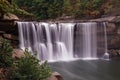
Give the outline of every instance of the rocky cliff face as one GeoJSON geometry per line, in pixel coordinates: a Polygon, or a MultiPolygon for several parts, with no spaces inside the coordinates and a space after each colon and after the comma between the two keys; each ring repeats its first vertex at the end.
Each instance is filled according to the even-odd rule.
{"type": "Polygon", "coordinates": [[[0,38],[4,38],[10,41],[14,49],[15,48],[18,47],[15,45],[18,45],[18,31],[17,26],[14,20],[0,20],[0,38]]]}
{"type": "Polygon", "coordinates": [[[113,57],[118,57],[116,58],[120,57],[120,22],[115,23],[111,22],[113,23],[108,23],[107,28],[107,36],[108,46],[107,44],[108,48],[108,52],[110,55],[110,57],[115,58],[113,57]]]}

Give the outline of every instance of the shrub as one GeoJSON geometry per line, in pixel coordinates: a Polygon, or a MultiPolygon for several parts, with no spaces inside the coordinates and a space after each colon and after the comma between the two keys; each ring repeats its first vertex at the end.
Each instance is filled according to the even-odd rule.
{"type": "Polygon", "coordinates": [[[47,62],[42,63],[44,64],[39,64],[40,62],[36,57],[36,55],[31,55],[31,54],[28,50],[27,48],[25,51],[25,56],[22,57],[14,63],[14,66],[10,69],[12,70],[9,70],[7,78],[10,80],[44,80],[48,77],[49,77],[51,73],[50,69],[47,65],[47,62]]]}
{"type": "Polygon", "coordinates": [[[2,79],[6,79],[5,78],[7,74],[8,73],[6,73],[9,68],[13,65],[14,58],[12,58],[12,52],[13,50],[9,43],[6,39],[2,39],[0,45],[0,80],[2,79]]]}
{"type": "Polygon", "coordinates": [[[4,68],[11,67],[13,64],[14,58],[12,56],[12,52],[13,50],[9,43],[6,39],[2,39],[2,43],[0,45],[0,67],[4,68]]]}
{"type": "Polygon", "coordinates": [[[0,80],[2,79],[3,80],[3,79],[7,80],[5,79],[12,80],[45,80],[46,78],[50,76],[51,72],[51,71],[46,61],[43,63],[41,65],[39,59],[37,59],[36,55],[32,55],[28,50],[27,48],[25,51],[25,56],[22,57],[16,60],[12,57],[12,52],[13,50],[9,43],[6,39],[2,39],[1,43],[0,44],[0,80]]]}

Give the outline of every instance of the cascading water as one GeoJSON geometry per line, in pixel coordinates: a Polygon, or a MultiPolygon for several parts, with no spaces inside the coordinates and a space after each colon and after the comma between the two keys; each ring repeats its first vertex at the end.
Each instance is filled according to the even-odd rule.
{"type": "Polygon", "coordinates": [[[105,52],[103,56],[103,59],[108,60],[109,60],[109,54],[107,50],[107,34],[106,29],[107,31],[106,26],[106,24],[104,22],[104,31],[105,37],[104,35],[105,39],[105,52]]]}
{"type": "MultiPolygon", "coordinates": [[[[77,54],[82,54],[78,57],[89,59],[97,58],[97,53],[96,55],[97,51],[97,23],[93,23],[95,22],[91,23],[78,23],[77,26],[78,29],[81,30],[81,33],[77,33],[82,35],[76,37],[78,38],[75,38],[81,41],[77,42],[76,45],[81,46],[82,49],[79,49],[83,52],[79,53],[79,50],[77,54]],[[79,42],[81,42],[82,40],[82,43],[79,44],[79,42]]],[[[76,50],[77,52],[77,49],[76,50]]]]}
{"type": "MultiPolygon", "coordinates": [[[[99,44],[97,38],[97,27],[103,27],[104,30],[104,23],[97,23],[93,22],[85,23],[52,23],[34,22],[18,22],[19,35],[20,47],[22,49],[28,48],[32,53],[35,51],[37,51],[38,55],[38,59],[39,58],[43,60],[50,60],[48,61],[57,60],[70,60],[76,58],[89,58],[91,59],[100,57],[97,55],[98,45],[99,44]]],[[[104,43],[104,45],[101,47],[105,48],[107,48],[104,43]]],[[[108,49],[105,49],[104,53],[105,51],[108,49]]]]}

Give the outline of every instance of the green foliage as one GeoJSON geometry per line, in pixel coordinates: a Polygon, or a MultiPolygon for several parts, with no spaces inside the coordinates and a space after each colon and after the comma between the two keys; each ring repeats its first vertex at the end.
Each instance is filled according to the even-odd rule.
{"type": "Polygon", "coordinates": [[[4,13],[10,12],[12,7],[8,1],[6,0],[0,0],[0,17],[2,17],[4,13]]]}
{"type": "Polygon", "coordinates": [[[110,0],[16,0],[17,3],[19,7],[33,14],[39,19],[54,19],[63,15],[65,15],[74,16],[78,18],[79,17],[89,16],[96,17],[102,17],[100,16],[106,14],[104,13],[110,10],[111,6],[109,3],[110,3],[110,0]]]}
{"type": "Polygon", "coordinates": [[[2,39],[1,43],[0,44],[0,69],[4,69],[2,71],[2,73],[0,73],[0,80],[4,78],[4,79],[13,80],[44,80],[51,75],[51,71],[48,65],[47,66],[47,62],[45,62],[41,64],[40,65],[40,61],[37,59],[36,55],[32,55],[28,50],[27,48],[25,51],[25,56],[20,57],[22,58],[17,59],[17,60],[12,57],[12,52],[13,50],[9,43],[6,39],[2,39]]]}
{"type": "Polygon", "coordinates": [[[69,13],[71,13],[71,15],[78,17],[76,18],[85,16],[100,17],[102,15],[103,15],[110,5],[109,4],[109,0],[73,0],[75,1],[71,0],[65,0],[64,2],[65,4],[63,8],[65,9],[67,7],[65,6],[70,7],[66,9],[69,10],[66,14],[69,13]]]}
{"type": "Polygon", "coordinates": [[[7,68],[7,67],[11,67],[13,64],[14,58],[12,56],[12,52],[13,50],[9,43],[6,39],[2,39],[2,43],[0,45],[0,67],[7,68]]]}
{"type": "Polygon", "coordinates": [[[67,12],[67,15],[70,15],[71,14],[72,6],[70,3],[70,0],[64,0],[63,10],[65,15],[67,12]]]}
{"type": "Polygon", "coordinates": [[[17,14],[32,15],[27,12],[23,10],[18,7],[15,1],[11,0],[0,0],[0,18],[2,18],[4,14],[12,13],[17,14]]]}
{"type": "Polygon", "coordinates": [[[47,62],[42,63],[44,64],[39,64],[40,61],[36,58],[36,55],[31,55],[31,54],[28,50],[27,48],[25,51],[25,56],[21,57],[20,59],[15,62],[13,67],[8,73],[8,79],[11,80],[44,80],[48,77],[49,77],[51,73],[50,69],[47,65],[47,62]]]}
{"type": "Polygon", "coordinates": [[[62,14],[63,0],[18,0],[16,1],[18,5],[20,8],[25,10],[29,12],[34,14],[37,18],[42,19],[55,18],[61,16],[62,14]]]}

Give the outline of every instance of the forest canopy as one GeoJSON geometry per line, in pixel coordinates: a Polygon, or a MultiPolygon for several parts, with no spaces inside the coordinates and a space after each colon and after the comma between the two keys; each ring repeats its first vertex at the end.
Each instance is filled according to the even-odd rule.
{"type": "Polygon", "coordinates": [[[23,13],[27,14],[27,11],[30,15],[31,14],[35,17],[39,19],[53,19],[63,16],[72,16],[76,18],[85,17],[87,16],[93,18],[98,18],[105,14],[106,13],[111,10],[112,7],[111,2],[115,2],[119,0],[114,1],[112,0],[0,0],[0,17],[3,13],[12,12],[16,14],[25,14],[23,13]]]}
{"type": "Polygon", "coordinates": [[[42,19],[56,18],[62,16],[66,15],[69,16],[80,17],[85,16],[87,16],[85,15],[94,17],[98,16],[99,17],[106,12],[106,11],[109,7],[109,0],[17,0],[17,3],[19,7],[31,13],[32,13],[39,18],[42,19]]]}

